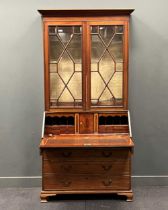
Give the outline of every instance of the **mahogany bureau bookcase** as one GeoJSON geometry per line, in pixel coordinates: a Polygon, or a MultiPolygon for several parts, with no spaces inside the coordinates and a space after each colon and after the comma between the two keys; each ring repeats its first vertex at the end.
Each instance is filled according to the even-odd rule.
{"type": "Polygon", "coordinates": [[[48,196],[54,196],[58,194],[70,194],[113,193],[126,196],[127,201],[132,201],[133,195],[131,187],[131,158],[133,151],[134,144],[132,139],[130,118],[128,108],[128,65],[129,19],[133,9],[122,9],[116,10],[111,9],[107,10],[39,10],[43,20],[44,46],[45,110],[43,119],[42,136],[40,147],[40,151],[42,159],[42,181],[41,202],[47,202],[48,196]]]}

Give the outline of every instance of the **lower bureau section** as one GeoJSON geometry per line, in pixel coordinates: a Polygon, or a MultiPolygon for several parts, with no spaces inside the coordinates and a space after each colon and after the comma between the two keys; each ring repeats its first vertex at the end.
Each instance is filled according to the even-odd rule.
{"type": "Polygon", "coordinates": [[[95,175],[87,175],[75,175],[67,176],[66,174],[61,176],[62,175],[50,174],[44,174],[43,177],[43,190],[63,190],[67,191],[72,190],[130,190],[130,176],[126,175],[117,176],[113,176],[107,175],[109,176],[95,175]]]}
{"type": "Polygon", "coordinates": [[[86,147],[78,147],[53,148],[41,148],[42,162],[42,184],[41,201],[46,203],[48,196],[54,196],[57,194],[62,194],[99,193],[116,193],[119,195],[124,195],[127,197],[127,201],[132,201],[133,194],[131,188],[131,165],[132,147],[86,147]]]}

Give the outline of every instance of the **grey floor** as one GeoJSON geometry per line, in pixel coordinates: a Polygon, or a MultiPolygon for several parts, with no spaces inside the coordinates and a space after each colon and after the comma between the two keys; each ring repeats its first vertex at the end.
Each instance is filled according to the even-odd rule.
{"type": "Polygon", "coordinates": [[[82,196],[83,195],[75,196],[61,196],[54,199],[47,203],[40,203],[39,194],[41,188],[0,188],[0,210],[101,210],[144,210],[168,210],[168,187],[158,187],[138,187],[134,188],[134,202],[125,202],[124,199],[120,199],[116,196],[108,196],[100,195],[98,196],[94,195],[90,196],[86,195],[82,196]]]}

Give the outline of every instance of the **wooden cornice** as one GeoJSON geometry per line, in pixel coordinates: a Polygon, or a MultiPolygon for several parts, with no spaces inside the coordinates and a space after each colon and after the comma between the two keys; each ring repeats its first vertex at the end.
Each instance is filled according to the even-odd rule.
{"type": "Polygon", "coordinates": [[[88,17],[99,16],[97,17],[106,16],[128,16],[135,10],[133,9],[88,9],[78,9],[68,10],[62,9],[58,10],[52,9],[41,9],[37,11],[43,16],[41,17],[88,17]]]}

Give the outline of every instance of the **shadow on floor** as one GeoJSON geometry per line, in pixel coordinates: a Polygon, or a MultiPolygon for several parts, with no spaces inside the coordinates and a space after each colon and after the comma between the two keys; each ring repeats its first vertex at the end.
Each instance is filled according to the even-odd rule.
{"type": "Polygon", "coordinates": [[[116,194],[77,194],[73,195],[67,194],[63,194],[65,195],[60,195],[52,196],[48,198],[48,201],[52,201],[69,200],[119,200],[124,201],[126,200],[126,196],[119,196],[116,194]]]}

